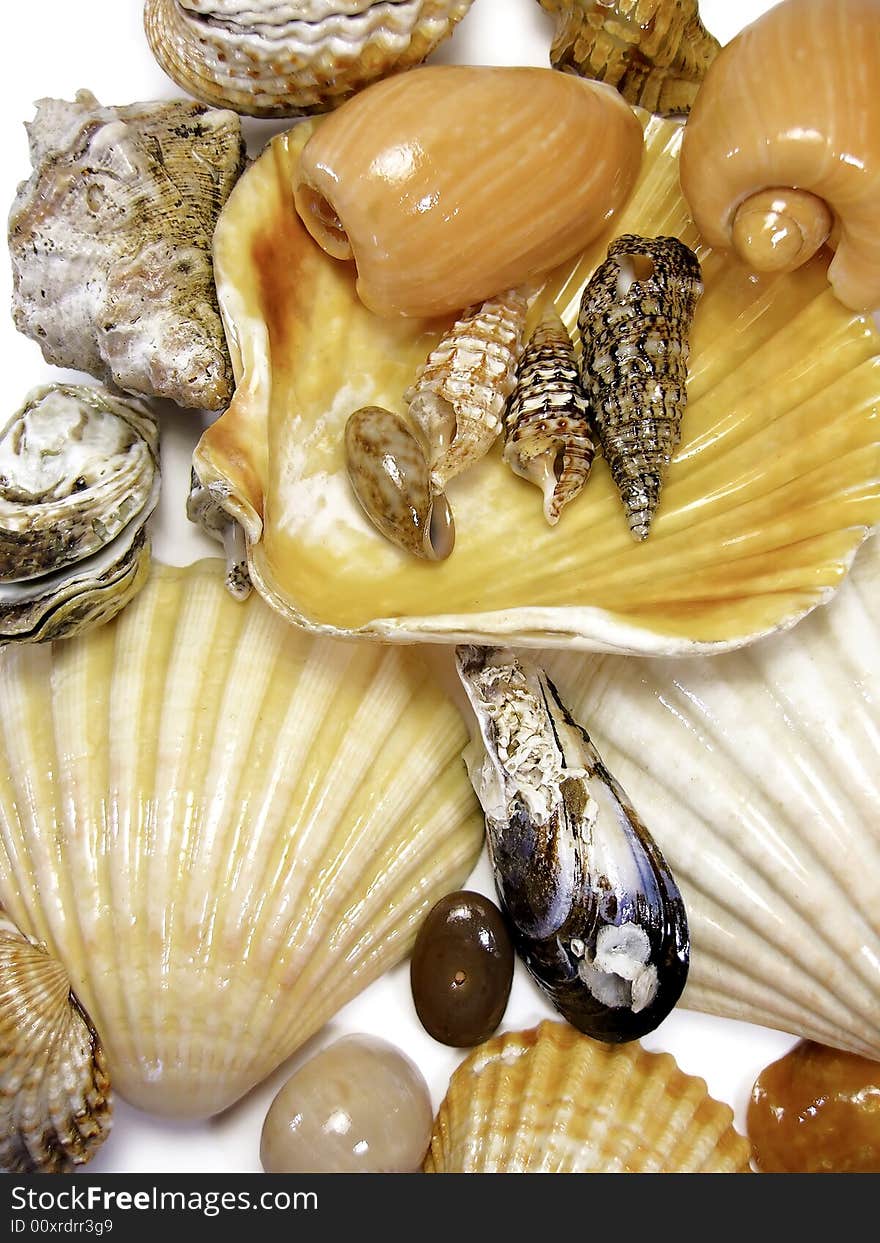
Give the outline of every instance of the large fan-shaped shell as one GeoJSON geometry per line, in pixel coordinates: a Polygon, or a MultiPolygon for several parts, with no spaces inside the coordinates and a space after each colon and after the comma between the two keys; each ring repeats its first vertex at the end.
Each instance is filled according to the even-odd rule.
{"type": "Polygon", "coordinates": [[[196,1116],[219,1111],[267,1075],[343,1004],[407,952],[428,909],[467,876],[482,842],[482,823],[459,755],[467,736],[460,718],[412,652],[315,639],[286,625],[256,596],[240,605],[226,596],[222,564],[211,561],[180,571],[157,566],[139,599],[115,622],[79,640],[7,653],[0,674],[0,899],[22,927],[42,939],[60,959],[101,1032],[114,1082],[121,1095],[151,1111],[196,1116]]]}
{"type": "Polygon", "coordinates": [[[144,23],[150,46],[163,69],[187,92],[210,104],[253,116],[282,117],[325,111],[374,80],[416,66],[450,33],[468,10],[471,0],[298,0],[145,0],[144,23]]]}
{"type": "Polygon", "coordinates": [[[546,652],[546,668],[578,718],[588,723],[595,743],[650,825],[685,896],[692,942],[691,967],[682,1005],[789,1031],[880,1060],[880,634],[876,621],[880,592],[880,536],[866,543],[849,578],[833,601],[785,635],[770,638],[742,652],[682,661],[581,658],[546,652]]]}
{"type": "Polygon", "coordinates": [[[534,1030],[500,1035],[473,1051],[455,1071],[435,1121],[431,1147],[425,1162],[426,1173],[564,1173],[749,1172],[749,1143],[733,1129],[733,1110],[709,1096],[704,1080],[681,1073],[671,1055],[647,1052],[638,1044],[614,1046],[594,1041],[563,1024],[544,1022],[534,1030]]]}
{"type": "Polygon", "coordinates": [[[70,989],[70,981],[62,964],[41,946],[30,942],[0,910],[0,1170],[6,1172],[39,1173],[69,1172],[88,1161],[107,1136],[111,1123],[110,1087],[100,1040],[89,1018],[70,989]]]}
{"type": "MultiPolygon", "coordinates": [[[[312,627],[397,640],[466,640],[672,653],[732,646],[792,622],[837,588],[866,529],[880,520],[880,339],[871,321],[845,312],[828,290],[822,258],[786,277],[750,277],[739,264],[701,248],[678,189],[679,126],[655,119],[647,124],[643,174],[614,231],[677,236],[699,250],[705,287],[692,330],[688,416],[649,541],[634,546],[605,464],[595,464],[589,486],[556,529],[546,526],[531,484],[512,475],[497,449],[449,485],[457,533],[456,551],[443,563],[421,563],[387,544],[362,515],[347,483],[343,445],[345,421],[358,406],[377,405],[405,415],[403,395],[448,322],[384,319],[369,313],[357,298],[352,268],[328,258],[301,228],[290,193],[305,126],[277,139],[240,182],[217,228],[215,258],[238,384],[232,408],[205,433],[196,451],[195,469],[245,527],[254,586],[287,617],[312,627]]],[[[584,283],[608,250],[605,235],[578,262],[556,272],[532,312],[536,321],[551,298],[571,330],[584,283]]]]}
{"type": "Polygon", "coordinates": [[[682,188],[701,232],[709,246],[734,247],[748,266],[762,270],[779,270],[805,262],[830,235],[837,249],[827,271],[833,290],[847,307],[871,310],[880,305],[880,234],[877,205],[880,188],[880,112],[877,107],[877,85],[880,80],[880,7],[875,0],[785,0],[761,16],[724,49],[707,74],[687,126],[681,160],[682,188]]]}

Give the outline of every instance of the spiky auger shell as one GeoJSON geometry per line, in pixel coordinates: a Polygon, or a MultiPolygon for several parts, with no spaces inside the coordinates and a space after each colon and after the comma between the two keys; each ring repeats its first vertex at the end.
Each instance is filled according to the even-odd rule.
{"type": "Polygon", "coordinates": [[[599,266],[583,292],[578,322],[582,339],[581,378],[591,404],[595,430],[624,504],[632,536],[640,541],[648,536],[668,467],[680,439],[682,415],[685,407],[690,325],[702,288],[700,263],[693,251],[677,238],[622,235],[610,245],[606,261],[599,266]]]}

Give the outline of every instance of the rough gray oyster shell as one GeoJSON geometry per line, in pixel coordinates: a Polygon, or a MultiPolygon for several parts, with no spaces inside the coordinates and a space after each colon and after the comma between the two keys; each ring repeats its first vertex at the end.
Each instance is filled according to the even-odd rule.
{"type": "Polygon", "coordinates": [[[144,583],[151,558],[145,523],[157,503],[160,483],[158,423],[141,402],[118,398],[100,388],[55,384],[35,390],[0,431],[0,641],[39,641],[65,637],[112,618],[129,601],[144,583]]]}
{"type": "Polygon", "coordinates": [[[19,188],[8,225],[13,271],[13,314],[18,330],[38,341],[48,362],[86,372],[129,393],[166,397],[181,406],[219,410],[229,403],[234,382],[217,304],[210,249],[216,219],[244,166],[245,152],[238,116],[185,101],[137,103],[124,107],[101,107],[90,92],[80,91],[74,102],[42,99],[28,131],[34,173],[19,188]]]}

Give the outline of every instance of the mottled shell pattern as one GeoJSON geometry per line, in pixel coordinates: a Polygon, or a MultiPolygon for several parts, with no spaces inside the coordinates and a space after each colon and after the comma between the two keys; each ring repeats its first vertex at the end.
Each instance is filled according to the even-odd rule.
{"type": "Polygon", "coordinates": [[[648,1052],[638,1044],[615,1046],[593,1041],[563,1024],[544,1021],[534,1030],[504,1033],[478,1047],[456,1068],[434,1122],[431,1146],[424,1165],[425,1173],[749,1173],[749,1142],[734,1129],[732,1109],[709,1096],[704,1080],[681,1072],[671,1054],[648,1052]]]}
{"type": "Polygon", "coordinates": [[[211,258],[212,235],[220,210],[244,166],[245,151],[238,118],[230,112],[212,112],[189,101],[141,103],[119,108],[101,107],[93,95],[81,90],[74,101],[40,100],[34,121],[28,126],[33,174],[19,189],[8,224],[13,273],[13,313],[17,329],[39,342],[47,363],[84,371],[129,393],[165,397],[184,407],[220,409],[228,404],[234,382],[218,309],[211,258]]]}
{"type": "Polygon", "coordinates": [[[253,116],[286,117],[326,111],[371,82],[419,64],[452,31],[473,0],[297,0],[145,0],[144,23],[148,41],[160,65],[179,86],[203,102],[253,116]]]}
{"type": "Polygon", "coordinates": [[[458,672],[479,726],[464,759],[485,814],[489,852],[501,905],[507,916],[515,947],[533,976],[568,1022],[590,1036],[615,1042],[635,1039],[656,1028],[679,1000],[688,973],[689,939],[685,908],[675,880],[643,821],[602,761],[588,735],[570,716],[544,671],[508,648],[458,647],[458,672]]]}
{"type": "Polygon", "coordinates": [[[707,75],[684,134],[681,155],[681,185],[695,222],[709,247],[732,248],[747,266],[757,271],[790,271],[808,261],[827,240],[837,250],[827,270],[830,283],[841,303],[857,311],[880,307],[880,234],[877,205],[880,194],[880,113],[876,105],[880,76],[880,7],[875,0],[782,0],[728,44],[707,75]]]}
{"type": "Polygon", "coordinates": [[[487,454],[502,430],[504,409],[516,382],[516,365],[522,348],[528,303],[522,290],[511,289],[481,304],[467,309],[432,351],[403,398],[409,405],[409,416],[420,434],[427,456],[434,491],[443,492],[449,481],[487,454]]]}
{"type": "Polygon", "coordinates": [[[0,1170],[9,1173],[66,1173],[87,1162],[106,1138],[111,1126],[111,1097],[103,1050],[91,1021],[74,994],[65,968],[40,945],[29,941],[0,909],[0,1170]]]}
{"type": "Polygon", "coordinates": [[[345,442],[348,476],[357,499],[368,518],[386,538],[409,553],[430,560],[443,560],[451,554],[454,543],[454,525],[448,501],[443,493],[435,494],[432,488],[429,468],[421,447],[404,421],[398,415],[372,405],[353,412],[346,425],[345,442]]]}
{"type": "Polygon", "coordinates": [[[589,421],[589,408],[581,384],[572,340],[559,315],[552,309],[547,311],[532,333],[517,367],[516,386],[508,404],[505,422],[506,428],[504,459],[516,473],[534,483],[543,493],[545,518],[551,526],[557,524],[562,509],[579,495],[588,479],[595,452],[589,421]]]}
{"type": "Polygon", "coordinates": [[[295,207],[308,232],[332,258],[356,262],[358,295],[366,307],[380,315],[420,317],[450,316],[546,274],[601,233],[626,202],[641,166],[644,134],[634,113],[612,89],[546,68],[433,65],[373,85],[320,122],[305,145],[294,178],[295,207]]]}
{"type": "Polygon", "coordinates": [[[705,73],[720,50],[720,43],[702,25],[696,0],[538,0],[544,9],[556,15],[557,25],[551,49],[551,62],[555,68],[572,71],[615,86],[629,103],[663,115],[688,113],[705,73]]]}
{"type": "Polygon", "coordinates": [[[578,321],[582,341],[581,374],[599,441],[623,503],[632,536],[639,542],[647,537],[658,505],[662,484],[681,436],[681,422],[686,400],[690,325],[702,289],[700,263],[692,250],[676,238],[643,238],[625,234],[610,245],[606,261],[599,266],[583,292],[578,321]]]}
{"type": "Polygon", "coordinates": [[[157,503],[160,489],[159,430],[155,417],[143,403],[114,396],[102,388],[62,384],[36,389],[0,430],[0,641],[37,641],[65,637],[107,620],[127,604],[143,583],[151,559],[146,524],[157,503]]]}

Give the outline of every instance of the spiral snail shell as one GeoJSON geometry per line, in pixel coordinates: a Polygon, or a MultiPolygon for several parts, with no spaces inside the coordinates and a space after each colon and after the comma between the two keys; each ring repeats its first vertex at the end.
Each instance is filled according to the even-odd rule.
{"type": "Polygon", "coordinates": [[[710,247],[733,248],[743,262],[757,271],[791,271],[811,258],[826,241],[837,248],[827,274],[838,299],[853,310],[868,310],[880,305],[880,233],[876,208],[880,186],[880,117],[875,102],[880,74],[880,4],[870,0],[784,0],[729,43],[709,69],[688,121],[681,151],[681,186],[699,230],[710,247]]]}

